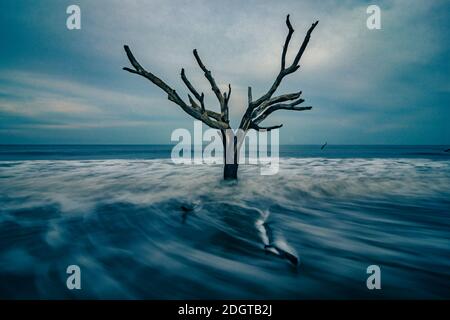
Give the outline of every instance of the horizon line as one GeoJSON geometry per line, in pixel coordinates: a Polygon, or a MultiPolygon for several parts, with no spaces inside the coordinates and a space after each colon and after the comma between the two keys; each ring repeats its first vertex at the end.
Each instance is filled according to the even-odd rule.
{"type": "MultiPolygon", "coordinates": [[[[168,144],[170,143],[151,143],[147,144],[133,143],[12,143],[14,144],[6,143],[0,143],[0,146],[167,146],[176,145],[179,143],[168,144]]],[[[339,144],[327,143],[327,146],[390,146],[449,146],[450,144],[387,144],[339,144]]],[[[310,144],[291,144],[278,144],[281,146],[320,146],[324,143],[310,144]]],[[[205,143],[206,146],[210,143],[205,143]]]]}

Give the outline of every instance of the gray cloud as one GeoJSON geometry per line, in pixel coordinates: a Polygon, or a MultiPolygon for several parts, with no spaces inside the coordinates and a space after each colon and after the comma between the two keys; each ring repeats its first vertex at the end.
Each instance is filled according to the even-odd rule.
{"type": "MultiPolygon", "coordinates": [[[[28,102],[3,101],[2,110],[9,112],[66,112],[66,125],[85,117],[93,125],[98,117],[113,124],[147,121],[156,121],[173,119],[173,128],[189,125],[181,110],[167,101],[164,94],[144,79],[120,71],[120,67],[129,65],[121,45],[129,44],[139,61],[147,68],[164,79],[180,92],[186,92],[179,77],[180,68],[184,67],[191,81],[206,94],[208,104],[213,109],[218,107],[206,80],[195,63],[191,50],[196,47],[222,88],[231,82],[233,89],[231,104],[231,114],[236,125],[245,108],[247,86],[252,85],[255,97],[267,90],[278,71],[282,46],[286,35],[285,16],[290,12],[295,31],[288,55],[292,58],[310,24],[317,19],[320,23],[302,60],[300,70],[284,82],[280,93],[302,90],[307,104],[315,106],[313,111],[294,114],[281,111],[268,120],[271,124],[285,123],[281,136],[282,142],[318,143],[330,136],[338,143],[352,142],[357,135],[360,142],[381,143],[392,141],[401,133],[405,143],[413,141],[431,127],[435,128],[422,136],[428,141],[449,133],[438,115],[444,108],[449,94],[448,64],[441,66],[448,56],[447,34],[449,24],[445,10],[447,6],[444,1],[379,1],[382,12],[382,30],[372,31],[366,28],[366,9],[369,3],[364,1],[220,1],[121,1],[80,1],[83,17],[82,29],[76,41],[67,41],[65,49],[88,59],[90,68],[104,68],[97,75],[94,69],[89,85],[67,75],[58,77],[42,74],[33,74],[31,84],[19,78],[20,86],[34,86],[34,93],[27,91],[22,97],[29,96],[28,102]]],[[[46,21],[50,34],[67,33],[46,21]]]]}

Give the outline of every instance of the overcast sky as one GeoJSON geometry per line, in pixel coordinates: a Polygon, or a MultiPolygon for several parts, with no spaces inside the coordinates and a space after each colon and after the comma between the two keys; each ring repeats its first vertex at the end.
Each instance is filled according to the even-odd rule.
{"type": "Polygon", "coordinates": [[[172,130],[179,128],[193,129],[193,120],[176,105],[166,99],[166,94],[144,78],[122,71],[122,66],[130,66],[122,47],[128,44],[142,65],[163,79],[185,98],[187,92],[179,76],[182,66],[196,87],[205,92],[207,107],[218,111],[218,104],[207,82],[191,54],[195,47],[223,91],[230,82],[233,92],[230,103],[232,125],[237,126],[246,106],[247,87],[252,86],[255,99],[268,90],[279,69],[282,46],[286,36],[285,16],[289,12],[295,30],[288,57],[293,57],[311,23],[320,20],[300,64],[302,68],[286,78],[278,92],[285,93],[303,91],[304,105],[313,105],[313,110],[304,112],[278,111],[265,121],[266,125],[285,124],[280,131],[281,144],[319,144],[326,141],[330,144],[450,144],[450,54],[449,45],[450,23],[450,1],[285,1],[202,1],[198,0],[178,1],[22,1],[4,0],[0,4],[0,143],[129,143],[134,144],[169,143],[172,130]],[[66,25],[66,7],[75,3],[81,7],[81,30],[67,30],[66,25]],[[381,30],[369,30],[366,26],[368,4],[377,4],[381,9],[381,30]]]}

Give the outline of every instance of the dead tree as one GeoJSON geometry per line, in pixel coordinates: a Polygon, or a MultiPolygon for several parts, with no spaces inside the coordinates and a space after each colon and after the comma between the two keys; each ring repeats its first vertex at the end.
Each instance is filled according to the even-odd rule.
{"type": "Polygon", "coordinates": [[[196,49],[193,50],[194,57],[210,84],[212,90],[219,101],[220,113],[205,107],[203,92],[199,93],[193,86],[186,76],[184,69],[181,69],[181,78],[191,94],[188,94],[189,103],[185,102],[176,91],[155,75],[142,67],[134,57],[129,47],[125,44],[124,49],[133,68],[124,67],[123,69],[146,78],[167,93],[169,100],[180,106],[183,110],[194,118],[201,121],[210,127],[220,130],[224,149],[224,180],[237,179],[238,163],[238,155],[247,131],[251,129],[259,131],[264,130],[268,131],[282,127],[282,124],[274,126],[264,127],[259,124],[276,110],[290,110],[299,111],[310,110],[312,106],[302,107],[298,106],[305,101],[301,97],[301,91],[277,96],[273,96],[285,76],[295,72],[300,68],[299,62],[308,44],[312,32],[319,22],[317,21],[311,25],[291,65],[286,66],[286,56],[291,38],[294,31],[287,14],[286,22],[288,33],[283,47],[281,59],[281,68],[272,85],[266,93],[257,99],[253,100],[251,87],[248,87],[248,104],[239,126],[240,136],[231,130],[229,122],[229,101],[231,94],[231,87],[229,83],[227,92],[221,92],[212,75],[200,58],[196,49]]]}

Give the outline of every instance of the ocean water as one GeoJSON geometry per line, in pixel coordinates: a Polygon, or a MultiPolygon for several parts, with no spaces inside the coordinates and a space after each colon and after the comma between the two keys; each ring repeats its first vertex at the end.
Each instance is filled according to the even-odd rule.
{"type": "Polygon", "coordinates": [[[194,299],[198,298],[305,299],[450,298],[450,154],[443,151],[449,146],[328,146],[322,151],[319,146],[281,146],[280,171],[274,176],[261,176],[258,165],[241,165],[238,182],[223,182],[221,165],[174,165],[169,157],[172,146],[156,146],[0,146],[0,298],[113,299],[194,299]],[[381,270],[381,290],[368,290],[366,285],[368,265],[378,265],[381,270]],[[75,264],[81,268],[81,290],[68,290],[66,268],[75,264]]]}

